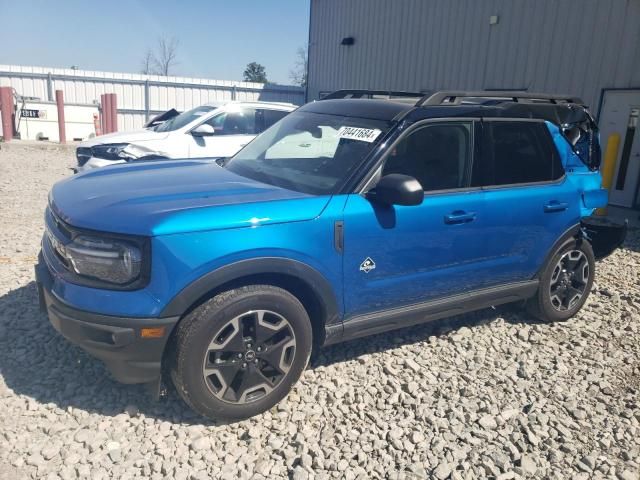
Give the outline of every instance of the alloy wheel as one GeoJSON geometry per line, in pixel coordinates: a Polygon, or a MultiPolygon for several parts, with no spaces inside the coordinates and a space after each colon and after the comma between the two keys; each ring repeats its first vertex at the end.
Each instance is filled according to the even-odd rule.
{"type": "Polygon", "coordinates": [[[564,253],[554,268],[551,276],[549,290],[550,300],[553,308],[559,311],[564,311],[572,309],[581,299],[585,295],[590,273],[589,263],[586,256],[582,251],[574,249],[564,253]]]}
{"type": "Polygon", "coordinates": [[[224,402],[235,404],[244,404],[256,401],[269,394],[284,379],[291,367],[295,356],[296,342],[294,331],[287,319],[275,312],[267,310],[252,310],[235,317],[224,324],[213,337],[206,351],[203,364],[203,375],[207,386],[211,393],[224,402]]]}

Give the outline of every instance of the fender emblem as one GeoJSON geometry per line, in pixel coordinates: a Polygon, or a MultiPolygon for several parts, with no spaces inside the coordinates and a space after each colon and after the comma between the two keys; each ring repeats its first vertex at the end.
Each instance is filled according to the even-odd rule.
{"type": "Polygon", "coordinates": [[[359,270],[368,273],[372,270],[376,268],[375,262],[369,257],[367,257],[360,265],[359,270]]]}

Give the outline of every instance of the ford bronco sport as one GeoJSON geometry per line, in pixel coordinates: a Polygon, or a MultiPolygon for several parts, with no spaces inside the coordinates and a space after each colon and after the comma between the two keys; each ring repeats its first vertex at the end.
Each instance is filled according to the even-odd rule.
{"type": "Polygon", "coordinates": [[[416,100],[412,94],[357,91],[339,91],[320,101],[307,104],[272,126],[224,164],[192,160],[141,163],[91,171],[56,183],[50,194],[42,250],[36,272],[41,301],[52,324],[63,336],[103,361],[116,379],[125,383],[149,383],[158,386],[165,371],[186,403],[205,417],[234,419],[248,417],[267,410],[283,398],[305,370],[313,348],[496,305],[520,301],[541,321],[561,321],[575,315],[585,302],[594,280],[595,260],[622,244],[627,226],[591,216],[595,208],[607,205],[607,191],[601,189],[599,138],[596,123],[578,98],[515,92],[441,92],[416,100]]]}

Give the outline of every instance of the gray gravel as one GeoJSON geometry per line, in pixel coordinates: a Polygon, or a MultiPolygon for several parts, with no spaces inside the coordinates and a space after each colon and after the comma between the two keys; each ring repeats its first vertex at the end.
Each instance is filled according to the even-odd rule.
{"type": "Polygon", "coordinates": [[[425,478],[448,479],[496,478],[502,480],[518,478],[584,479],[601,478],[632,480],[640,478],[640,231],[632,231],[625,247],[598,265],[596,284],[586,307],[570,322],[552,325],[540,324],[514,307],[487,310],[441,322],[356,341],[324,350],[286,400],[266,414],[240,423],[219,425],[203,421],[190,412],[174,393],[158,404],[149,400],[143,387],[121,385],[111,380],[102,365],[58,336],[38,309],[32,269],[42,231],[42,215],[50,185],[71,172],[72,150],[63,147],[14,143],[0,148],[0,478],[154,478],[196,479],[215,478],[425,478]]]}

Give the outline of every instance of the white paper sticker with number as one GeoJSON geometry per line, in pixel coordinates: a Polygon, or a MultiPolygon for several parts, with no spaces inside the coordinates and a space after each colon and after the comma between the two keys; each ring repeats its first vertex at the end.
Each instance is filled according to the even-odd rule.
{"type": "Polygon", "coordinates": [[[340,128],[338,132],[338,137],[341,138],[361,141],[369,143],[373,142],[380,135],[381,131],[377,129],[369,129],[365,128],[349,127],[345,126],[340,128]]]}

